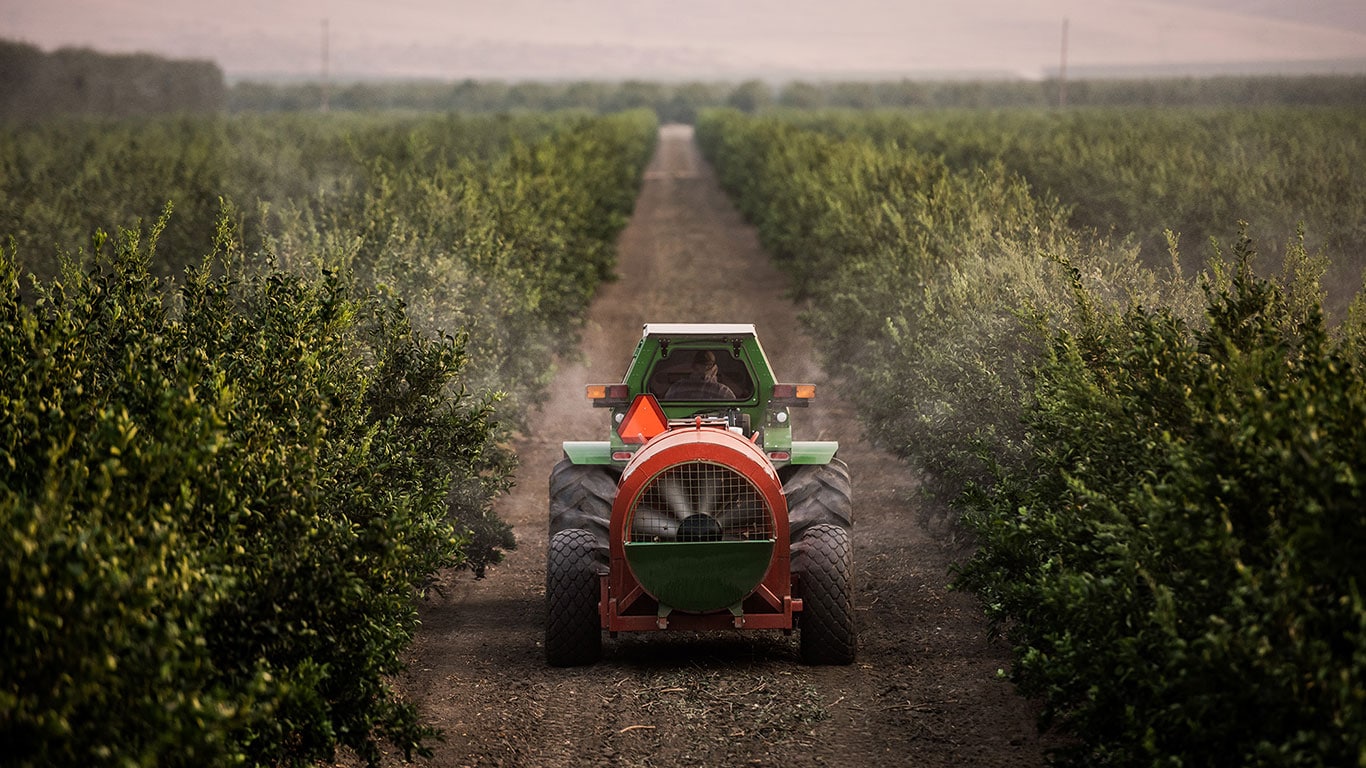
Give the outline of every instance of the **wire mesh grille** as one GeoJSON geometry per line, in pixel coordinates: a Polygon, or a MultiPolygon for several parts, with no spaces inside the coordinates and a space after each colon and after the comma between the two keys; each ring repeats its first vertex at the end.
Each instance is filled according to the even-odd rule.
{"type": "Polygon", "coordinates": [[[628,541],[649,542],[741,541],[773,538],[772,512],[754,485],[741,474],[726,466],[705,462],[690,462],[669,468],[656,477],[639,497],[631,510],[627,529],[628,541]]]}

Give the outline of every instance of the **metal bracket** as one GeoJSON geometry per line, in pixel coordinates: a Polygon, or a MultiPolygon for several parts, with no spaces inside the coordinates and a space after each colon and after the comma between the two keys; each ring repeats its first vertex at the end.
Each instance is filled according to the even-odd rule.
{"type": "Polygon", "coordinates": [[[729,610],[733,616],[733,624],[736,629],[740,629],[744,627],[745,623],[745,618],[741,604],[738,603],[729,607],[729,610]]]}

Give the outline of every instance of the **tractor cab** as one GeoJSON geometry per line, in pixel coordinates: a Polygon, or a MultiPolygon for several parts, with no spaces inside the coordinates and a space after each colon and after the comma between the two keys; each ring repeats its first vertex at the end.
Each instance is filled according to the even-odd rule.
{"type": "Polygon", "coordinates": [[[699,419],[710,425],[722,425],[759,445],[775,466],[828,463],[839,445],[831,441],[792,441],[791,409],[808,405],[815,396],[815,385],[778,383],[752,324],[645,324],[642,337],[620,383],[589,385],[586,392],[594,407],[611,408],[611,430],[608,441],[571,441],[564,444],[565,453],[574,463],[625,465],[643,442],[663,430],[653,424],[662,421],[662,428],[694,423],[699,419]],[[646,418],[649,428],[643,431],[635,416],[646,418]],[[637,402],[646,395],[651,404],[637,402]]]}

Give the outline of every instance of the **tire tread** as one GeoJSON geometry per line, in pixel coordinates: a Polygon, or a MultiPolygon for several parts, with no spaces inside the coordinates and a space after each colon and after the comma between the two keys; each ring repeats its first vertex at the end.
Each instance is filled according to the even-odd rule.
{"type": "Polygon", "coordinates": [[[807,528],[798,544],[793,547],[793,564],[799,580],[803,609],[799,619],[800,652],[803,663],[815,665],[841,665],[853,663],[856,655],[857,637],[854,615],[852,573],[852,543],[848,530],[836,525],[820,523],[807,528]]]}
{"type": "Polygon", "coordinates": [[[596,540],[591,532],[581,529],[567,529],[554,534],[548,548],[546,586],[547,614],[545,632],[545,649],[547,661],[551,666],[573,666],[593,663],[601,657],[602,639],[598,607],[600,596],[599,578],[601,570],[596,557],[596,540]]]}

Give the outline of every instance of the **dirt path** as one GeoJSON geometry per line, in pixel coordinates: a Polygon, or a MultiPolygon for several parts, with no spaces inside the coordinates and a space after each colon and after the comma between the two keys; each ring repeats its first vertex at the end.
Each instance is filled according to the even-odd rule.
{"type": "Polygon", "coordinates": [[[1034,732],[1031,706],[995,675],[1008,662],[1003,647],[987,642],[985,623],[970,596],[946,591],[953,531],[920,510],[908,471],[862,441],[856,420],[835,386],[824,381],[785,292],[785,278],[769,264],[752,231],[725,199],[710,168],[699,158],[689,127],[665,126],[630,225],[620,239],[619,280],[605,287],[592,307],[579,364],[566,365],[553,386],[553,398],[533,421],[541,429],[521,441],[517,492],[501,502],[501,514],[514,525],[520,547],[480,582],[465,574],[446,574],[440,593],[425,604],[410,671],[399,684],[446,733],[433,766],[891,766],[1041,766],[1042,745],[1034,732]],[[839,668],[808,668],[796,663],[796,640],[774,632],[686,637],[624,637],[606,642],[606,660],[592,667],[566,670],[546,668],[541,647],[547,514],[547,477],[565,439],[603,439],[607,424],[582,396],[585,383],[619,381],[646,320],[681,322],[754,322],[780,379],[819,382],[817,402],[795,422],[800,439],[838,439],[854,478],[857,603],[861,646],[858,664],[839,668]]]}

